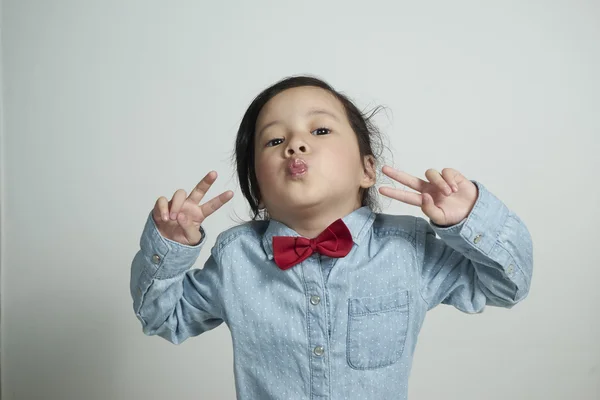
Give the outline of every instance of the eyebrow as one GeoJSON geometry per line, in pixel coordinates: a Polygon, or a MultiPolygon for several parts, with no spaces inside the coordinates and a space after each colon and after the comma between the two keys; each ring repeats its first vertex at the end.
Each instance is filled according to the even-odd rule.
{"type": "MultiPolygon", "coordinates": [[[[340,122],[340,119],[336,115],[331,112],[324,109],[314,108],[316,109],[312,109],[307,112],[306,116],[321,115],[325,115],[329,116],[335,120],[339,122],[340,122]]],[[[268,128],[275,125],[280,124],[281,124],[281,121],[277,120],[273,121],[272,121],[264,126],[258,133],[257,137],[261,137],[259,136],[268,128]]]]}

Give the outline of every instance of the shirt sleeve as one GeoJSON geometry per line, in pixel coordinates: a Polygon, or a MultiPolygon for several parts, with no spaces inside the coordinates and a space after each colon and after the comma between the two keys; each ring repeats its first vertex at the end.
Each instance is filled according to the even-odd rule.
{"type": "Polygon", "coordinates": [[[202,269],[190,269],[198,257],[206,238],[204,231],[200,243],[195,246],[184,245],[166,238],[160,234],[150,212],[140,240],[140,249],[135,255],[131,265],[130,289],[135,315],[141,321],[143,332],[147,335],[158,335],[175,344],[179,344],[189,337],[198,335],[219,326],[223,321],[223,311],[221,299],[219,295],[223,276],[219,267],[219,257],[214,246],[211,250],[211,254],[202,269]]]}
{"type": "Polygon", "coordinates": [[[472,181],[478,188],[478,197],[474,206],[466,219],[455,225],[448,227],[441,227],[422,218],[417,218],[416,236],[418,257],[421,265],[421,294],[430,309],[441,303],[451,305],[466,313],[481,313],[486,305],[510,308],[526,297],[529,291],[533,265],[533,254],[532,241],[529,231],[521,219],[480,183],[472,181]]]}

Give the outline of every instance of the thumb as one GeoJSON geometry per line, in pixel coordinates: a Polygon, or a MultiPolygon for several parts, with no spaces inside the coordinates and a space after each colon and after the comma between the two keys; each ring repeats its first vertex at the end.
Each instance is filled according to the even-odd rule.
{"type": "Polygon", "coordinates": [[[436,206],[431,195],[427,193],[422,193],[422,202],[421,209],[425,215],[426,215],[435,223],[439,225],[445,225],[445,216],[442,210],[436,206]]]}

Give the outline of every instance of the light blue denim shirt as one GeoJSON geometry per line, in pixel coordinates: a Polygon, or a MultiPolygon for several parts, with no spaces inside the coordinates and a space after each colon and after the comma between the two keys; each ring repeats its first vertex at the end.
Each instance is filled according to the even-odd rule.
{"type": "Polygon", "coordinates": [[[406,399],[408,380],[418,335],[427,311],[441,303],[449,304],[466,313],[481,313],[486,305],[510,308],[525,297],[529,290],[533,264],[531,236],[521,219],[480,183],[473,181],[479,188],[478,199],[468,217],[457,225],[442,228],[420,217],[374,213],[367,207],[360,208],[343,218],[353,236],[354,246],[345,258],[332,258],[315,254],[288,270],[281,270],[273,261],[272,236],[299,234],[278,221],[253,221],[227,230],[219,235],[208,259],[202,269],[189,269],[195,262],[206,239],[206,234],[197,246],[187,246],[162,237],[150,213],[141,236],[140,247],[132,262],[130,286],[134,310],[146,335],[158,335],[176,344],[226,322],[232,336],[237,399],[267,400],[272,399],[406,399]]]}

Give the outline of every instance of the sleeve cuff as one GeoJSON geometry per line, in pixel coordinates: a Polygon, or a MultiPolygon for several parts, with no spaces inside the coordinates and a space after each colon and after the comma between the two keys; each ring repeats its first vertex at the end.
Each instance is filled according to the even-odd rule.
{"type": "Polygon", "coordinates": [[[206,235],[201,225],[200,229],[202,236],[201,240],[196,246],[191,246],[176,242],[162,236],[159,231],[150,212],[147,219],[140,241],[140,247],[146,262],[146,273],[149,277],[161,279],[169,278],[186,271],[194,264],[199,255],[200,251],[206,240],[206,235]]]}
{"type": "Polygon", "coordinates": [[[442,227],[430,221],[431,226],[438,236],[456,250],[465,253],[475,249],[485,254],[489,254],[496,242],[496,240],[508,216],[508,209],[503,202],[486,189],[484,185],[476,181],[472,181],[478,188],[478,197],[470,213],[464,220],[457,224],[449,227],[442,227]]]}

